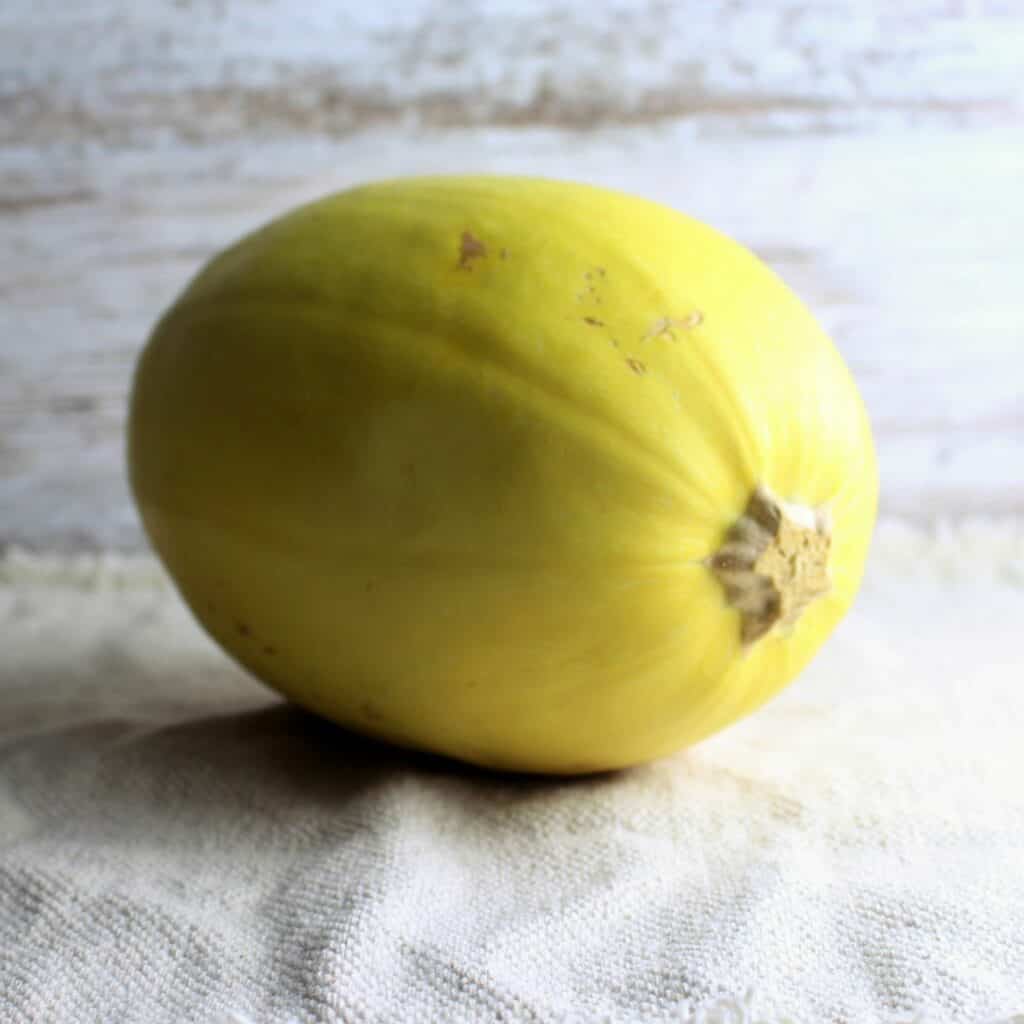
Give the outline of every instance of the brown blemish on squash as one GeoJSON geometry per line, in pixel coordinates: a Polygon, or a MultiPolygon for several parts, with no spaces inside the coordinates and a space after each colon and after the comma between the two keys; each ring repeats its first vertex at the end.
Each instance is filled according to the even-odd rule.
{"type": "Polygon", "coordinates": [[[583,322],[589,325],[599,327],[604,326],[604,321],[594,317],[588,316],[583,317],[583,322]]]}
{"type": "Polygon", "coordinates": [[[640,360],[633,358],[627,358],[626,363],[633,371],[639,375],[644,375],[647,371],[646,365],[640,360]]]}
{"type": "Polygon", "coordinates": [[[502,247],[499,252],[500,260],[507,260],[508,256],[508,250],[506,247],[502,247]]]}
{"type": "Polygon", "coordinates": [[[641,340],[645,341],[660,337],[664,337],[671,341],[678,341],[676,330],[690,330],[700,325],[704,319],[703,313],[697,309],[683,317],[679,318],[666,316],[656,321],[648,332],[641,340]]]}
{"type": "Polygon", "coordinates": [[[264,645],[262,649],[263,653],[269,656],[273,656],[277,654],[277,649],[271,645],[264,645]]]}
{"type": "Polygon", "coordinates": [[[248,636],[252,633],[250,627],[245,623],[240,621],[236,621],[235,625],[236,631],[242,636],[248,636]]]}
{"type": "Polygon", "coordinates": [[[487,254],[487,249],[484,243],[467,229],[463,231],[460,240],[458,269],[471,270],[473,260],[484,258],[487,254]]]}
{"type": "Polygon", "coordinates": [[[599,273],[603,277],[604,273],[602,268],[596,268],[593,270],[585,270],[582,275],[584,284],[582,290],[576,293],[576,298],[578,302],[592,302],[595,304],[601,304],[602,300],[597,288],[597,284],[594,280],[595,273],[599,273]]]}

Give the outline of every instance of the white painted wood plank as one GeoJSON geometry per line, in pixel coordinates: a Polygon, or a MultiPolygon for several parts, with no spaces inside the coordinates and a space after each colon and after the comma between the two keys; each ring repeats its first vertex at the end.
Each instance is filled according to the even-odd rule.
{"type": "Polygon", "coordinates": [[[52,151],[6,150],[0,162],[0,345],[0,539],[42,546],[138,546],[142,540],[123,480],[121,443],[125,400],[134,358],[154,318],[210,253],[277,212],[322,192],[383,175],[450,170],[498,170],[580,178],[646,194],[701,217],[752,246],[792,284],[832,332],[861,385],[876,426],[883,477],[883,510],[925,518],[972,513],[1024,513],[1024,163],[1024,150],[1016,133],[709,139],[683,124],[575,135],[543,130],[472,130],[422,134],[381,130],[341,139],[259,143],[249,139],[163,151],[147,149],[84,153],[75,163],[52,161],[52,151]]]}
{"type": "Polygon", "coordinates": [[[838,129],[918,124],[947,127],[1014,123],[1024,110],[1024,12],[1018,0],[734,0],[403,0],[401,4],[299,3],[288,0],[7,0],[0,9],[0,143],[47,146],[56,141],[104,147],[308,133],[334,136],[378,124],[447,126],[533,124],[585,127],[685,117],[720,131],[838,129]]]}

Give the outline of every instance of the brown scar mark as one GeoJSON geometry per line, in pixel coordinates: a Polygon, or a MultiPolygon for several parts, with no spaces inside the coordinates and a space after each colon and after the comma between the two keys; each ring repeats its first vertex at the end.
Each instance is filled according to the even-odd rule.
{"type": "Polygon", "coordinates": [[[251,632],[250,627],[245,623],[239,621],[234,624],[238,633],[243,636],[249,636],[251,632]]]}
{"type": "Polygon", "coordinates": [[[476,259],[482,258],[487,255],[487,249],[484,243],[473,235],[469,230],[464,230],[461,236],[458,269],[471,270],[471,262],[476,259]]]}
{"type": "Polygon", "coordinates": [[[267,655],[272,656],[276,654],[277,650],[274,646],[270,645],[265,645],[262,649],[263,653],[267,655]]]}
{"type": "Polygon", "coordinates": [[[643,375],[647,373],[647,368],[645,364],[639,360],[632,358],[628,358],[626,361],[630,368],[639,375],[643,375]]]}
{"type": "Polygon", "coordinates": [[[684,318],[664,317],[656,322],[642,340],[648,340],[658,337],[666,337],[670,340],[674,341],[678,340],[674,331],[675,329],[686,330],[692,329],[703,323],[704,317],[702,311],[694,310],[684,318]]]}
{"type": "Polygon", "coordinates": [[[588,325],[602,327],[600,326],[604,326],[604,321],[591,316],[583,317],[583,322],[587,323],[588,325]]]}
{"type": "Polygon", "coordinates": [[[506,260],[508,257],[508,249],[503,246],[500,250],[499,255],[501,260],[506,260]]]}

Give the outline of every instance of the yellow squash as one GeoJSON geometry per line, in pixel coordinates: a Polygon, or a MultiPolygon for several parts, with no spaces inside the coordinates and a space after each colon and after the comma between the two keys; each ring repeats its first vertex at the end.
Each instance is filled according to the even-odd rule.
{"type": "Polygon", "coordinates": [[[868,420],[852,379],[832,344],[794,295],[746,249],[693,219],[639,198],[566,182],[483,176],[400,180],[355,189],[302,207],[247,237],[212,260],[159,322],[136,369],[129,428],[130,480],[149,536],[198,620],[238,661],[288,698],[349,727],[404,744],[503,769],[579,774],[644,761],[701,739],[761,705],[803,667],[846,611],[859,583],[875,515],[877,476],[868,420]]]}

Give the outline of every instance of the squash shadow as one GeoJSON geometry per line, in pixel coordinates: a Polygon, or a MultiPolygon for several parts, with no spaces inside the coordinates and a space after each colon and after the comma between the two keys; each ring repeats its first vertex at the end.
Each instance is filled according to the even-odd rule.
{"type": "MultiPolygon", "coordinates": [[[[109,837],[144,834],[155,844],[167,833],[214,834],[229,821],[256,836],[271,831],[346,828],[345,822],[370,825],[388,804],[405,798],[398,792],[413,786],[440,814],[448,801],[469,801],[478,808],[522,806],[536,799],[544,801],[597,784],[613,773],[566,777],[492,771],[438,755],[403,748],[353,732],[274,696],[261,705],[256,688],[236,711],[220,702],[178,711],[167,722],[132,714],[102,713],[29,735],[0,750],[0,771],[37,827],[64,833],[80,827],[103,830],[109,837]]],[[[170,674],[165,678],[146,678],[145,687],[159,707],[161,694],[180,692],[180,682],[170,674]]],[[[217,694],[216,680],[211,677],[211,693],[217,694]]]]}

